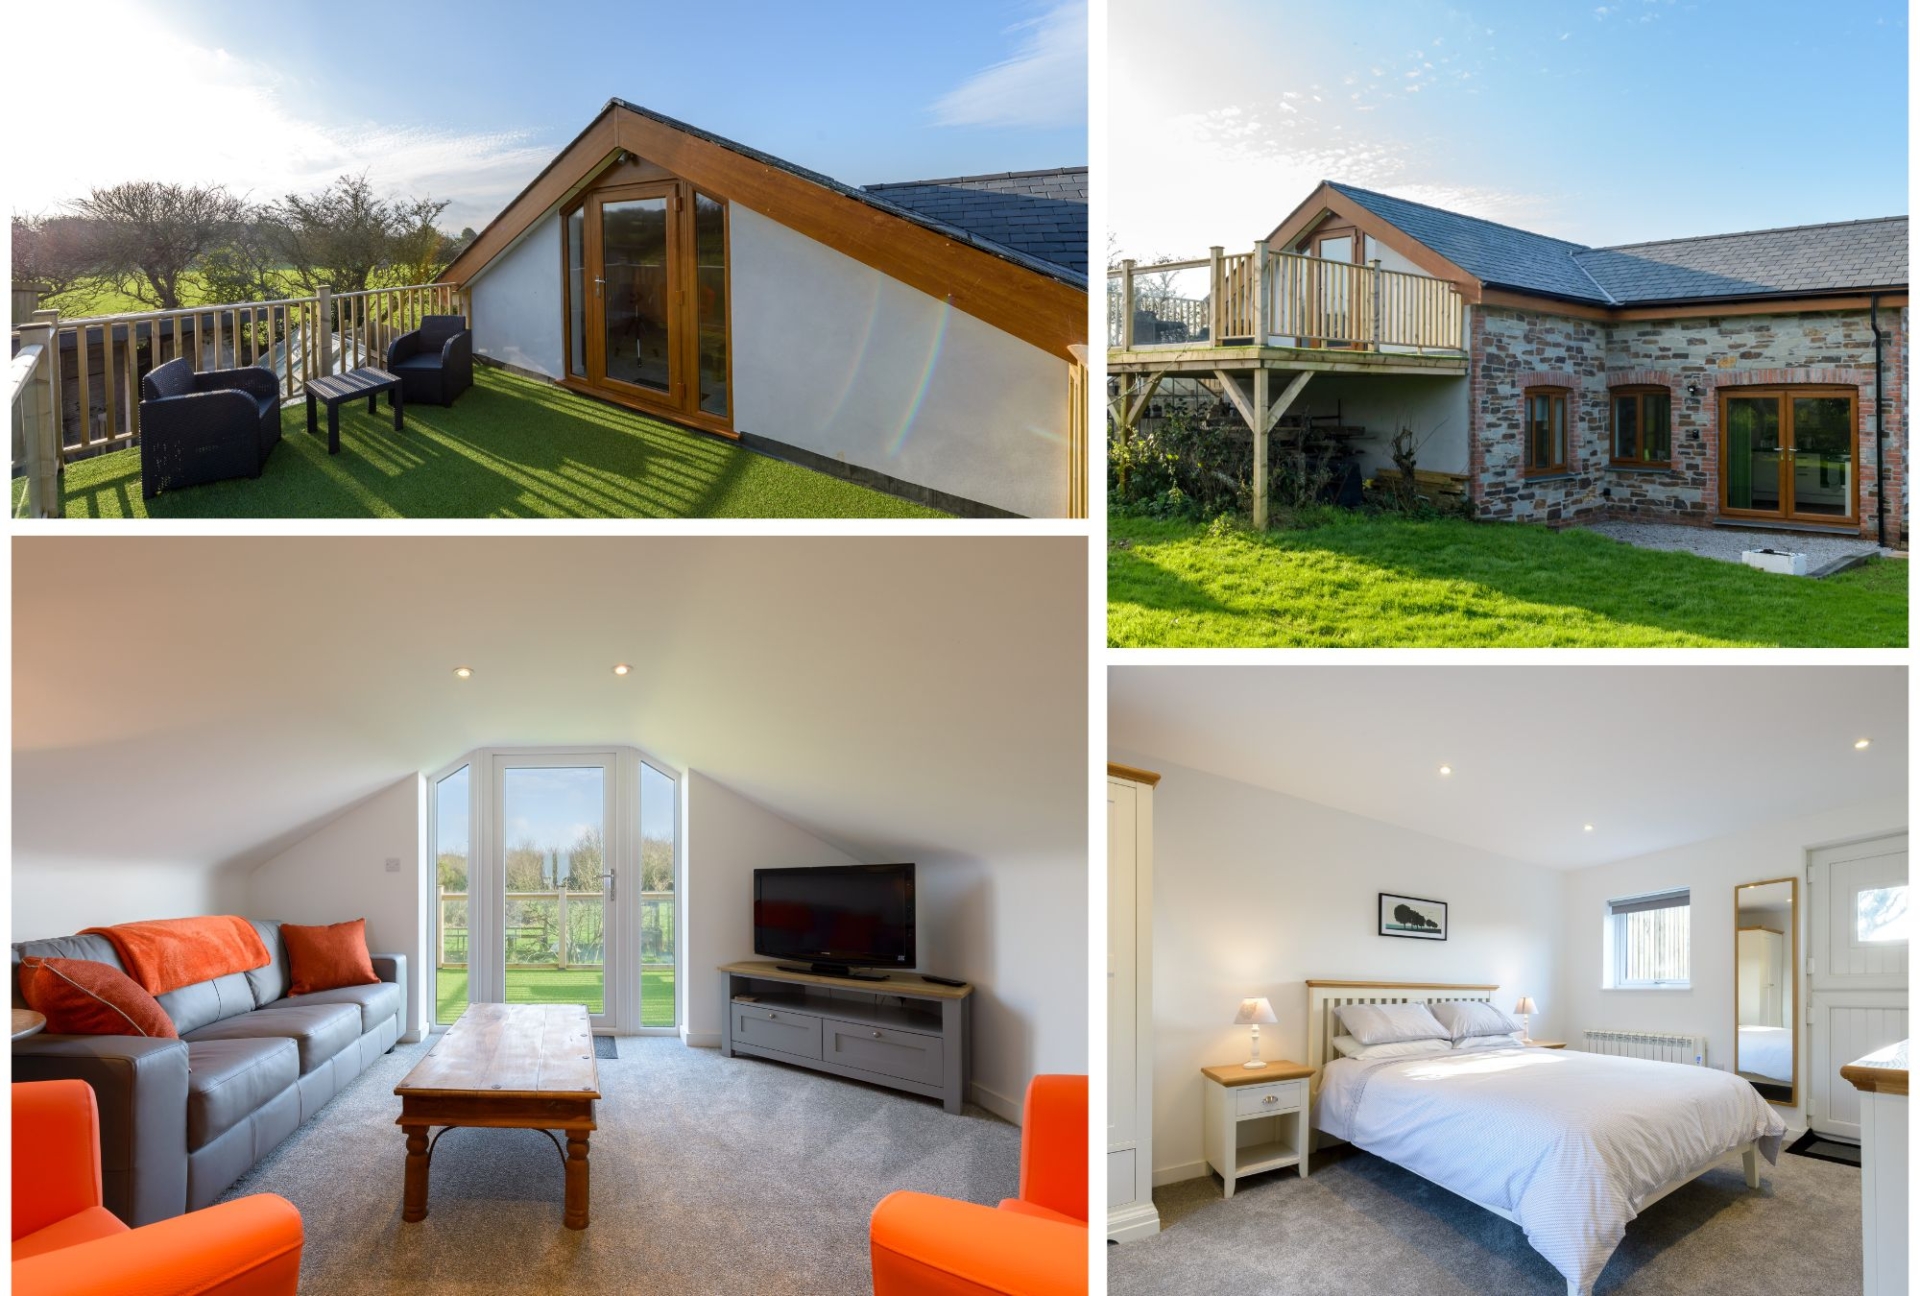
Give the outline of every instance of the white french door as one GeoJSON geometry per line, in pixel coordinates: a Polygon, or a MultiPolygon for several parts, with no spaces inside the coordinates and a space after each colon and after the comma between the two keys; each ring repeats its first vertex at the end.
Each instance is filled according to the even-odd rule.
{"type": "Polygon", "coordinates": [[[1815,1132],[1856,1140],[1860,1138],[1859,1093],[1838,1074],[1843,1064],[1907,1037],[1908,899],[1907,839],[1905,833],[1812,852],[1808,871],[1810,954],[1808,968],[1811,1075],[1808,1121],[1815,1132]]]}
{"type": "Polygon", "coordinates": [[[678,777],[630,747],[567,749],[484,749],[431,776],[431,827],[436,867],[432,929],[436,1023],[451,1024],[470,1002],[582,1003],[596,1032],[623,1034],[678,1026],[678,777]]]}

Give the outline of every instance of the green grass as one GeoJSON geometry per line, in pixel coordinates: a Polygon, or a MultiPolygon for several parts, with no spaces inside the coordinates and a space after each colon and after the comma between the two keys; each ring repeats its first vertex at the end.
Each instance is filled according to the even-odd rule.
{"type": "MultiPolygon", "coordinates": [[[[584,1003],[592,1013],[602,1012],[604,973],[600,968],[584,969],[508,969],[506,1002],[518,1004],[584,1003]]],[[[642,972],[642,1026],[670,1027],[674,1025],[674,972],[670,969],[647,969],[642,972]]],[[[466,968],[441,968],[437,970],[436,1021],[443,1024],[455,1020],[468,1003],[468,974],[466,968]]]]}
{"type": "Polygon", "coordinates": [[[1515,524],[1344,517],[1313,527],[1256,534],[1194,523],[1111,518],[1108,558],[1108,641],[1115,647],[1578,646],[1705,646],[1904,647],[1907,643],[1907,562],[1878,560],[1821,581],[1784,577],[1691,555],[1638,549],[1591,533],[1515,524]]]}
{"type": "Polygon", "coordinates": [[[425,517],[939,517],[937,511],[810,470],[770,459],[722,441],[481,365],[472,388],[451,407],[407,407],[404,430],[396,434],[384,399],[373,416],[360,401],[341,406],[341,452],[327,455],[324,409],[318,412],[319,435],[306,433],[304,400],[282,410],[282,438],[261,476],[181,489],[142,501],[138,450],[119,451],[69,465],[62,488],[67,516],[92,518],[425,517]]]}

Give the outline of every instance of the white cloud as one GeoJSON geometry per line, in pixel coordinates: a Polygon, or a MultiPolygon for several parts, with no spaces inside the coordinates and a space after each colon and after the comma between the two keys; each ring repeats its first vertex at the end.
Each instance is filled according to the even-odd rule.
{"type": "MultiPolygon", "coordinates": [[[[221,185],[257,200],[316,189],[342,173],[366,171],[376,189],[449,200],[442,226],[483,225],[551,159],[554,148],[531,144],[531,132],[461,132],[402,122],[366,122],[345,126],[305,118],[285,100],[281,77],[272,69],[196,43],[142,5],[106,2],[105,11],[90,11],[84,34],[86,61],[96,67],[165,67],[173,84],[193,87],[193,122],[148,131],[138,96],[71,94],[60,100],[58,128],[10,131],[6,148],[7,201],[15,211],[48,211],[96,186],[137,179],[221,185]],[[75,147],[75,141],[135,141],[129,148],[75,147]]],[[[15,48],[38,50],[59,62],[63,50],[78,53],[72,10],[41,4],[14,13],[15,48]]]]}
{"type": "Polygon", "coordinates": [[[1014,55],[978,72],[931,105],[937,125],[1043,128],[1070,127],[1085,122],[1088,93],[1087,68],[1087,11],[1085,0],[1067,0],[1036,18],[1017,24],[1008,31],[1020,35],[1014,55]]]}

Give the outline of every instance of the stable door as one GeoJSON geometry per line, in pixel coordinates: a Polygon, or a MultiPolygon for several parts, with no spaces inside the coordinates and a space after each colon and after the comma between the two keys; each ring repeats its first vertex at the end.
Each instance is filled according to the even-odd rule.
{"type": "Polygon", "coordinates": [[[1901,834],[1813,852],[1809,862],[1810,956],[1807,969],[1811,1047],[1809,1126],[1819,1133],[1858,1141],[1861,1136],[1860,1093],[1839,1074],[1841,1067],[1882,1047],[1907,1038],[1909,931],[1907,837],[1901,834]]]}
{"type": "Polygon", "coordinates": [[[1730,516],[1843,526],[1857,522],[1855,445],[1857,441],[1857,391],[1847,388],[1784,388],[1723,389],[1720,412],[1722,451],[1722,512],[1730,516]]]}

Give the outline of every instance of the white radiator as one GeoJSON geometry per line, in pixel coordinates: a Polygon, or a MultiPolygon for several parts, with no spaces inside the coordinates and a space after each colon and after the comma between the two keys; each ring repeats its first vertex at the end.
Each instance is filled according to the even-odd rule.
{"type": "Polygon", "coordinates": [[[1585,1051],[1601,1054],[1625,1056],[1692,1065],[1708,1065],[1708,1039],[1702,1035],[1604,1029],[1585,1029],[1585,1051]]]}

